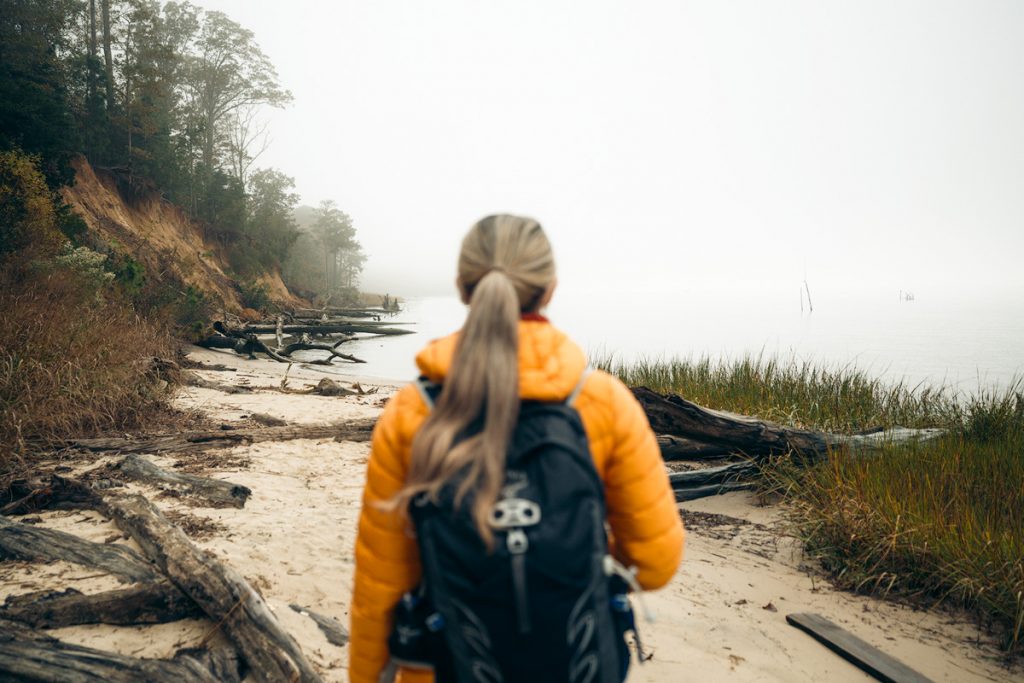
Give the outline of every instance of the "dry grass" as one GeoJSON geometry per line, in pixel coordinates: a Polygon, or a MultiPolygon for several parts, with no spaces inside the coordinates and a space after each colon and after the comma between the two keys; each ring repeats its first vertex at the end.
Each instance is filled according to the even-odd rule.
{"type": "Polygon", "coordinates": [[[74,271],[34,262],[27,258],[0,268],[0,465],[0,480],[29,465],[31,445],[68,436],[136,426],[163,403],[166,393],[151,367],[152,357],[169,357],[173,342],[164,327],[139,317],[114,294],[102,291],[74,271]]]}

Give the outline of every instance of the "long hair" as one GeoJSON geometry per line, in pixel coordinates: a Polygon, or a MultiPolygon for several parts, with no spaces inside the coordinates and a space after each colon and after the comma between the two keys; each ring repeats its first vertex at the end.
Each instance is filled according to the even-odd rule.
{"type": "Polygon", "coordinates": [[[487,548],[493,547],[493,534],[488,523],[489,514],[503,483],[507,448],[517,421],[519,409],[518,352],[518,325],[521,313],[536,311],[556,278],[551,246],[538,221],[511,215],[488,216],[476,223],[463,240],[458,265],[458,282],[463,299],[469,303],[469,312],[436,405],[413,439],[410,469],[404,487],[391,503],[404,510],[413,497],[423,492],[435,499],[441,487],[459,473],[465,474],[456,489],[455,502],[458,507],[472,493],[471,516],[487,548]],[[453,446],[455,439],[482,416],[482,429],[453,446]]]}

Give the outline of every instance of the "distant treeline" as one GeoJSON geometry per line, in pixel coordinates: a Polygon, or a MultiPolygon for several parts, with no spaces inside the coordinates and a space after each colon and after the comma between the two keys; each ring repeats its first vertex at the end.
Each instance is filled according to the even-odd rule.
{"type": "Polygon", "coordinates": [[[309,221],[305,238],[294,216],[298,202],[293,179],[279,170],[255,166],[269,142],[267,125],[259,116],[265,107],[283,107],[293,100],[252,33],[220,12],[204,11],[188,3],[145,0],[0,0],[0,150],[17,150],[33,157],[53,189],[73,182],[72,157],[83,153],[93,165],[115,173],[126,193],[159,192],[194,217],[223,249],[240,281],[277,267],[285,270],[291,283],[307,293],[347,293],[357,286],[363,258],[350,218],[331,203],[323,203],[309,221]]]}

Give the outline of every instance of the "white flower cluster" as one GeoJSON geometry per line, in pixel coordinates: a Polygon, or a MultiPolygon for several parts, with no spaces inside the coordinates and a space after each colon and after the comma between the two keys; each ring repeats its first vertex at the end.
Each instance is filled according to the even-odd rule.
{"type": "Polygon", "coordinates": [[[115,274],[103,270],[103,265],[108,257],[85,246],[73,247],[68,243],[63,249],[61,254],[55,259],[60,265],[71,268],[92,280],[99,286],[114,280],[115,274]]]}

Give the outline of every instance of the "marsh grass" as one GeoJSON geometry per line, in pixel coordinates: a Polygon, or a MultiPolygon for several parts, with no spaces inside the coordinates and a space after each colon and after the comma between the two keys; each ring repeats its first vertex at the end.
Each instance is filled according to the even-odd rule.
{"type": "Polygon", "coordinates": [[[594,365],[617,376],[629,386],[644,386],[663,393],[676,393],[705,407],[732,411],[794,426],[829,431],[855,431],[888,426],[924,427],[945,424],[957,406],[950,389],[900,383],[889,384],[853,366],[829,366],[796,359],[779,359],[761,354],[720,361],[705,357],[693,359],[642,360],[629,364],[619,362],[609,356],[596,358],[594,365]]]}
{"type": "Polygon", "coordinates": [[[949,430],[942,439],[919,444],[891,445],[870,456],[836,451],[828,461],[805,470],[783,460],[766,469],[766,486],[785,494],[798,535],[841,587],[879,595],[895,594],[967,608],[1002,637],[1006,651],[1017,656],[1024,651],[1024,379],[1006,389],[962,396],[947,388],[888,384],[854,368],[830,368],[755,356],[720,363],[707,359],[615,364],[608,359],[598,362],[632,386],[643,385],[662,392],[672,392],[703,405],[814,429],[852,431],[897,425],[915,427],[938,426],[949,430]]]}

